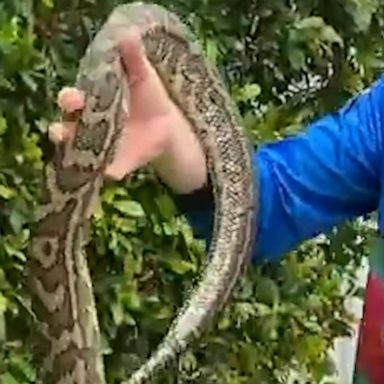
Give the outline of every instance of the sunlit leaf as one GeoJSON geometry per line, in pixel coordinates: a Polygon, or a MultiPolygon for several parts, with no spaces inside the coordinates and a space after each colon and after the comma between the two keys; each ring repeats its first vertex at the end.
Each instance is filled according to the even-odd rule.
{"type": "Polygon", "coordinates": [[[126,200],[128,201],[117,201],[114,203],[114,207],[119,211],[122,213],[132,217],[141,217],[145,216],[145,213],[140,203],[134,201],[130,201],[126,200]]]}

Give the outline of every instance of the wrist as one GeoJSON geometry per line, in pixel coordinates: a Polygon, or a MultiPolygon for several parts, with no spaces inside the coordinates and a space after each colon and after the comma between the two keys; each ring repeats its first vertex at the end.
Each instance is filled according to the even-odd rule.
{"type": "Polygon", "coordinates": [[[153,165],[159,177],[175,192],[181,194],[188,194],[203,187],[207,181],[207,168],[205,155],[202,148],[187,119],[178,111],[176,111],[175,118],[171,119],[173,123],[170,129],[169,139],[166,143],[163,152],[153,161],[153,165]]]}

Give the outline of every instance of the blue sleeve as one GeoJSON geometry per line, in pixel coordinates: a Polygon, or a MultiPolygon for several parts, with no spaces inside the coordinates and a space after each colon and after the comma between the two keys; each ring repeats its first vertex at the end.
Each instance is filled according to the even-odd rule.
{"type": "MultiPolygon", "coordinates": [[[[253,153],[253,164],[255,172],[259,178],[259,205],[258,230],[253,255],[253,262],[275,261],[296,247],[303,241],[322,233],[327,233],[334,227],[348,220],[373,211],[377,208],[380,194],[383,140],[382,135],[384,119],[384,77],[349,102],[344,107],[313,122],[301,134],[276,142],[263,145],[253,153]]],[[[180,197],[180,206],[193,228],[196,235],[209,241],[213,219],[213,200],[209,191],[200,191],[196,194],[180,197]]]]}

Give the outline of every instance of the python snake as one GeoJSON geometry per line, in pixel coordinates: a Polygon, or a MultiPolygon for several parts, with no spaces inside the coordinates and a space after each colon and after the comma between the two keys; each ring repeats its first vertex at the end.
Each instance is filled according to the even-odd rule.
{"type": "Polygon", "coordinates": [[[240,124],[238,113],[217,72],[207,61],[190,31],[175,14],[156,4],[131,3],[117,6],[88,47],[80,63],[75,86],[86,94],[85,107],[78,118],[75,138],[69,143],[57,145],[53,158],[44,168],[42,198],[32,235],[28,277],[33,310],[37,318],[39,339],[37,355],[40,360],[39,380],[45,384],[102,384],[106,382],[100,346],[100,334],[91,280],[84,249],[87,239],[86,230],[103,182],[103,170],[114,158],[116,144],[122,132],[124,120],[129,111],[129,89],[124,77],[129,75],[123,67],[117,48],[118,40],[131,28],[139,28],[146,55],[162,81],[170,97],[189,120],[205,152],[215,203],[214,224],[207,265],[200,280],[171,326],[162,343],[142,367],[129,378],[126,384],[148,383],[199,336],[226,302],[247,264],[255,228],[256,196],[251,167],[251,155],[250,146],[240,124]]]}

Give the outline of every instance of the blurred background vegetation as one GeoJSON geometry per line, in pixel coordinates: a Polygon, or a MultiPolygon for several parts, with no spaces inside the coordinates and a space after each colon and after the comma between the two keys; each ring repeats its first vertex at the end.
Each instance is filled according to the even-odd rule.
{"type": "MultiPolygon", "coordinates": [[[[303,129],[306,123],[320,114],[334,110],[377,78],[382,68],[384,5],[377,0],[165,0],[159,2],[176,12],[192,26],[211,61],[217,65],[241,111],[246,127],[258,143],[281,138],[303,129]]],[[[44,155],[49,149],[46,133],[48,123],[58,118],[55,102],[57,91],[64,85],[73,84],[79,59],[89,41],[118,1],[108,0],[1,0],[0,9],[0,382],[4,384],[24,384],[36,382],[28,340],[34,329],[25,286],[25,265],[30,225],[44,155]]],[[[355,271],[367,249],[366,239],[371,229],[358,221],[344,226],[330,235],[307,243],[275,265],[252,268],[214,330],[179,361],[178,376],[173,369],[161,383],[279,383],[292,370],[301,371],[310,383],[317,383],[333,369],[327,353],[335,337],[349,333],[348,316],[343,307],[344,296],[356,294],[355,271]],[[347,289],[342,296],[340,288],[342,281],[347,281],[347,289]]],[[[138,173],[127,185],[110,183],[104,191],[101,204],[92,223],[92,240],[88,248],[103,336],[108,383],[117,383],[141,363],[161,339],[200,269],[205,257],[202,245],[196,240],[184,218],[176,211],[171,196],[150,174],[138,173]]]]}

